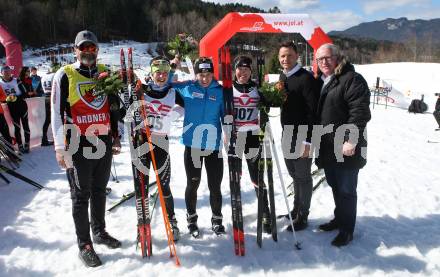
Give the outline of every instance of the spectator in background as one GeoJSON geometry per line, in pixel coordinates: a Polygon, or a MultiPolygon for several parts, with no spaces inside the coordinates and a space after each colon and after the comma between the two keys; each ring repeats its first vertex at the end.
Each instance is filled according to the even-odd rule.
{"type": "Polygon", "coordinates": [[[12,144],[12,140],[9,132],[9,128],[6,120],[4,116],[4,112],[2,107],[1,104],[2,103],[6,101],[6,95],[1,85],[0,87],[0,128],[0,132],[4,139],[10,143],[11,144],[12,144]]]}
{"type": "Polygon", "coordinates": [[[30,77],[31,79],[32,89],[35,93],[36,91],[36,96],[40,97],[44,95],[44,93],[42,85],[41,78],[37,73],[37,68],[33,66],[32,68],[31,66],[31,72],[30,77]]]}
{"type": "Polygon", "coordinates": [[[49,146],[54,144],[53,141],[49,141],[47,135],[48,128],[51,122],[51,104],[50,102],[52,86],[53,79],[56,71],[54,72],[49,71],[48,73],[41,78],[41,82],[40,85],[42,85],[45,98],[45,120],[43,125],[41,146],[49,146]]]}
{"type": "Polygon", "coordinates": [[[14,127],[15,139],[17,143],[19,151],[23,153],[29,153],[30,133],[28,121],[28,109],[27,104],[25,100],[26,94],[26,89],[22,83],[18,80],[12,76],[12,69],[8,66],[2,66],[1,71],[2,76],[0,79],[0,85],[5,93],[9,111],[14,123],[14,127]],[[25,141],[24,147],[22,143],[21,132],[21,123],[23,125],[25,141]]]}
{"type": "Polygon", "coordinates": [[[435,119],[436,119],[438,125],[438,129],[437,127],[436,131],[440,131],[440,93],[436,93],[435,95],[439,97],[438,98],[435,105],[435,110],[433,114],[435,119]]]}
{"type": "Polygon", "coordinates": [[[24,98],[36,96],[36,94],[33,90],[32,85],[32,80],[30,77],[30,68],[26,66],[23,66],[20,71],[18,79],[20,80],[22,84],[25,89],[25,93],[24,98]]]}

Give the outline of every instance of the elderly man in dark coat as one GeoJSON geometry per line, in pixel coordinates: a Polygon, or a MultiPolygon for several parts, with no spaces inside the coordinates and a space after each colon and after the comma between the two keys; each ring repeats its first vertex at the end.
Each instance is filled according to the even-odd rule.
{"type": "Polygon", "coordinates": [[[346,245],[352,241],[356,218],[358,172],[366,163],[366,149],[367,145],[366,134],[366,126],[371,117],[369,106],[370,100],[370,94],[368,86],[365,80],[360,74],[355,72],[354,68],[340,53],[339,49],[334,44],[324,44],[317,50],[316,57],[320,73],[319,77],[322,84],[320,98],[318,103],[317,114],[318,124],[322,125],[325,131],[320,141],[316,163],[319,167],[324,169],[328,184],[332,189],[335,204],[334,217],[330,222],[318,226],[323,231],[330,231],[339,229],[339,234],[332,240],[332,245],[340,247],[346,245]]]}

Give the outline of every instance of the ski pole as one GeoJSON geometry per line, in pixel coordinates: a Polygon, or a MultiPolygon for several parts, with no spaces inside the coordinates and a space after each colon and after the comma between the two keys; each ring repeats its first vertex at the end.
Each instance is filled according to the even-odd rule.
{"type": "Polygon", "coordinates": [[[275,146],[275,142],[274,142],[271,130],[270,122],[267,122],[266,131],[267,131],[274,155],[275,161],[277,168],[278,174],[280,178],[280,185],[282,189],[283,194],[289,218],[290,224],[292,228],[292,234],[294,238],[295,244],[295,246],[299,251],[301,248],[300,242],[297,239],[292,218],[290,211],[290,208],[284,182],[279,161],[277,152],[275,146]]]}
{"type": "Polygon", "coordinates": [[[111,170],[111,174],[114,182],[115,181],[116,183],[120,183],[119,182],[117,174],[115,165],[114,158],[112,158],[112,163],[114,172],[114,176],[111,170]]]}

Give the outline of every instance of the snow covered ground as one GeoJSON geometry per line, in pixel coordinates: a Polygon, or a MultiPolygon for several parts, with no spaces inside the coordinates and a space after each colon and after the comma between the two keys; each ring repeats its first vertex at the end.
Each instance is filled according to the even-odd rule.
{"type": "MultiPolygon", "coordinates": [[[[303,250],[294,249],[292,234],[284,231],[288,223],[283,219],[278,220],[279,242],[275,243],[269,235],[263,235],[263,248],[259,249],[256,243],[256,225],[257,201],[245,165],[242,183],[243,211],[246,246],[246,257],[234,256],[231,232],[231,214],[228,177],[225,173],[222,184],[224,224],[227,230],[227,235],[216,237],[210,230],[210,216],[209,196],[205,173],[198,192],[198,204],[199,224],[203,233],[202,239],[196,240],[188,236],[186,227],[184,195],[186,179],[183,163],[183,147],[176,138],[171,140],[172,170],[171,184],[176,206],[176,214],[183,236],[177,244],[177,250],[182,266],[178,268],[170,258],[160,210],[156,210],[153,221],[153,258],[143,260],[135,247],[136,233],[136,214],[133,201],[128,202],[106,216],[108,231],[123,242],[122,248],[111,250],[99,245],[94,246],[105,265],[95,269],[85,268],[77,256],[78,252],[71,214],[71,204],[69,188],[64,172],[57,166],[52,148],[34,148],[26,157],[31,164],[23,164],[18,171],[45,185],[45,189],[38,191],[26,184],[14,179],[11,185],[0,184],[0,276],[109,276],[289,276],[304,274],[308,276],[389,276],[401,276],[416,275],[440,276],[440,171],[438,167],[440,143],[427,143],[428,139],[440,142],[440,132],[433,131],[436,126],[432,114],[412,115],[401,109],[376,106],[372,113],[372,119],[368,127],[368,165],[360,172],[358,190],[358,219],[353,241],[349,246],[338,249],[329,244],[337,232],[324,233],[316,231],[318,225],[332,218],[333,202],[330,188],[326,185],[320,187],[313,195],[309,226],[306,230],[297,233],[298,239],[302,242],[303,250]]],[[[126,139],[122,154],[114,158],[120,183],[109,181],[112,191],[108,198],[108,206],[113,205],[122,195],[133,191],[129,152],[126,139]]],[[[279,183],[279,176],[275,173],[275,189],[278,214],[287,213],[279,183]]],[[[279,139],[281,132],[279,117],[275,116],[271,119],[278,150],[281,155],[279,139]]],[[[181,120],[174,125],[173,135],[178,136],[181,131],[181,120]]],[[[283,180],[291,183],[287,171],[282,161],[283,180]]],[[[432,83],[429,89],[436,90],[436,83],[432,83]]],[[[383,69],[383,74],[390,73],[383,69]]]]}

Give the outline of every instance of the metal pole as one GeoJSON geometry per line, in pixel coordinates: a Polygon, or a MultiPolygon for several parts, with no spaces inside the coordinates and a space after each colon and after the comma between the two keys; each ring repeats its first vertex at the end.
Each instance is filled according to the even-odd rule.
{"type": "Polygon", "coordinates": [[[283,179],[279,160],[271,130],[270,123],[271,122],[267,122],[266,127],[266,131],[268,135],[274,156],[277,169],[280,180],[280,186],[281,186],[284,198],[291,227],[292,227],[292,232],[295,244],[295,247],[299,250],[301,249],[301,245],[300,243],[297,239],[292,218],[288,201],[287,192],[286,194],[285,184],[283,179]]]}

